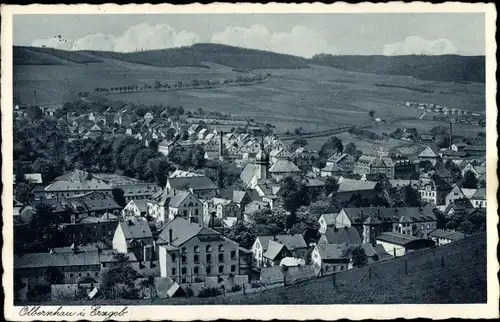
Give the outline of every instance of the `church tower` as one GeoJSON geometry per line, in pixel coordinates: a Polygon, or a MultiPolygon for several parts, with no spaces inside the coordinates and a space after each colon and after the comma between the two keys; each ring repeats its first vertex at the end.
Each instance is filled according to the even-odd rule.
{"type": "Polygon", "coordinates": [[[266,179],[268,175],[269,161],[269,157],[264,148],[264,136],[262,136],[260,150],[257,154],[255,160],[255,173],[257,180],[266,179]]]}

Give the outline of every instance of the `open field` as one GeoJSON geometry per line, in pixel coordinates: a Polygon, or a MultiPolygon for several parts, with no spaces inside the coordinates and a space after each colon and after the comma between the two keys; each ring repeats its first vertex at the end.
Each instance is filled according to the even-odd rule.
{"type": "MultiPolygon", "coordinates": [[[[154,304],[161,305],[246,304],[391,304],[395,303],[404,304],[420,304],[485,303],[487,299],[486,262],[485,258],[486,246],[485,234],[480,234],[457,242],[433,249],[416,252],[407,256],[408,270],[405,276],[404,261],[403,257],[336,274],[336,287],[333,286],[332,275],[315,279],[298,284],[259,293],[210,298],[201,298],[195,297],[188,299],[182,298],[128,301],[124,300],[106,301],[106,305],[137,305],[154,304]],[[370,280],[367,274],[370,266],[373,272],[370,280]]],[[[78,301],[75,305],[99,304],[98,300],[93,301],[78,301]]],[[[59,304],[50,302],[51,306],[59,304]]]]}
{"type": "MultiPolygon", "coordinates": [[[[383,119],[418,118],[420,111],[399,107],[409,100],[428,102],[476,111],[484,111],[484,84],[476,83],[424,81],[407,76],[380,75],[352,72],[325,66],[309,65],[309,68],[256,70],[265,73],[270,72],[273,77],[268,81],[259,85],[208,89],[190,89],[168,92],[131,93],[111,95],[107,98],[146,104],[182,105],[189,110],[203,109],[209,111],[219,111],[242,117],[252,118],[257,121],[276,125],[278,131],[293,130],[298,127],[303,127],[304,131],[319,131],[349,125],[361,125],[372,124],[367,111],[374,110],[375,116],[383,119]]],[[[203,62],[208,67],[165,67],[149,66],[102,57],[98,58],[103,61],[83,64],[49,65],[14,65],[14,101],[29,104],[33,102],[35,89],[38,104],[64,103],[77,97],[78,92],[92,91],[96,87],[110,87],[139,84],[152,84],[156,81],[172,83],[178,81],[233,78],[241,74],[229,67],[209,62],[203,62]]],[[[424,119],[422,127],[426,127],[428,123],[424,119]]]]}

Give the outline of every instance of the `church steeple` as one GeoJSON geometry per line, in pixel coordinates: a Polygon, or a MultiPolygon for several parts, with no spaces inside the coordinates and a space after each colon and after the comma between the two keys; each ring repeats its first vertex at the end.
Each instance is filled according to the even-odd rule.
{"type": "Polygon", "coordinates": [[[264,136],[262,136],[261,141],[260,150],[257,154],[255,160],[255,170],[257,179],[266,179],[268,174],[269,162],[269,157],[265,150],[264,145],[264,136]]]}

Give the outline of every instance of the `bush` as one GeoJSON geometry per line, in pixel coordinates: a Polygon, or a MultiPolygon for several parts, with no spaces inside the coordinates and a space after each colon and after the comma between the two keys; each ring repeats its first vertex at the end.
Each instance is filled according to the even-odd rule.
{"type": "Polygon", "coordinates": [[[241,285],[235,284],[237,285],[233,285],[230,290],[230,292],[237,292],[241,290],[242,289],[241,285]]]}
{"type": "Polygon", "coordinates": [[[28,300],[31,300],[37,302],[41,302],[49,300],[51,297],[51,286],[48,284],[44,284],[42,285],[36,285],[31,289],[28,291],[27,296],[28,300]]]}
{"type": "Polygon", "coordinates": [[[199,291],[198,297],[214,297],[222,294],[221,290],[219,288],[215,287],[205,287],[199,291]]]}

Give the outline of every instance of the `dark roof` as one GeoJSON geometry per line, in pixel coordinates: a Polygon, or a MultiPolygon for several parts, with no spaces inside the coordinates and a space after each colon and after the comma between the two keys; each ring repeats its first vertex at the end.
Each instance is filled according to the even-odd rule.
{"type": "Polygon", "coordinates": [[[181,177],[169,178],[168,181],[173,189],[182,190],[186,190],[190,188],[194,190],[203,190],[216,189],[218,188],[213,181],[209,178],[205,176],[194,176],[192,177],[181,177]]]}
{"type": "Polygon", "coordinates": [[[400,222],[402,217],[408,218],[412,221],[410,222],[433,221],[437,220],[431,207],[421,207],[423,208],[415,207],[361,207],[359,208],[343,208],[343,210],[349,218],[350,221],[354,224],[362,224],[369,216],[373,217],[373,220],[377,219],[381,222],[400,222]]]}
{"type": "Polygon", "coordinates": [[[158,244],[162,244],[170,246],[174,249],[180,246],[195,236],[204,235],[218,236],[221,240],[230,240],[223,236],[218,232],[208,227],[204,227],[200,224],[196,223],[192,223],[180,217],[176,217],[165,225],[158,238],[158,244]],[[169,244],[169,231],[171,230],[173,235],[171,244],[169,244]]]}
{"type": "Polygon", "coordinates": [[[300,234],[293,235],[287,235],[265,236],[260,236],[256,237],[260,240],[260,242],[264,251],[267,250],[268,244],[270,240],[274,240],[276,242],[283,244],[288,250],[292,251],[296,249],[303,248],[307,248],[307,245],[302,235],[300,234]]]}
{"type": "Polygon", "coordinates": [[[428,234],[429,237],[433,237],[449,239],[450,240],[455,241],[466,238],[466,236],[464,233],[455,231],[447,230],[436,229],[428,234]]]}
{"type": "Polygon", "coordinates": [[[92,251],[80,252],[72,253],[74,252],[32,253],[21,255],[22,256],[16,255],[14,258],[14,269],[25,268],[37,268],[53,266],[56,267],[77,266],[100,265],[98,250],[92,251]]]}
{"type": "Polygon", "coordinates": [[[138,221],[125,221],[118,223],[122,230],[126,240],[137,239],[152,238],[153,236],[149,225],[147,221],[140,220],[138,221]]]}
{"type": "Polygon", "coordinates": [[[181,191],[178,193],[170,199],[169,204],[170,207],[175,207],[175,208],[179,207],[184,200],[190,196],[190,195],[194,197],[190,191],[181,191]]]}
{"type": "Polygon", "coordinates": [[[358,232],[355,228],[351,227],[346,227],[338,229],[334,227],[328,227],[324,234],[321,237],[319,243],[338,244],[345,244],[343,243],[352,244],[361,244],[361,240],[360,236],[358,232]]]}
{"type": "Polygon", "coordinates": [[[385,232],[376,237],[377,241],[378,240],[391,243],[396,245],[405,246],[410,243],[419,240],[421,240],[421,238],[416,237],[409,235],[405,235],[394,232],[385,232]]]}

